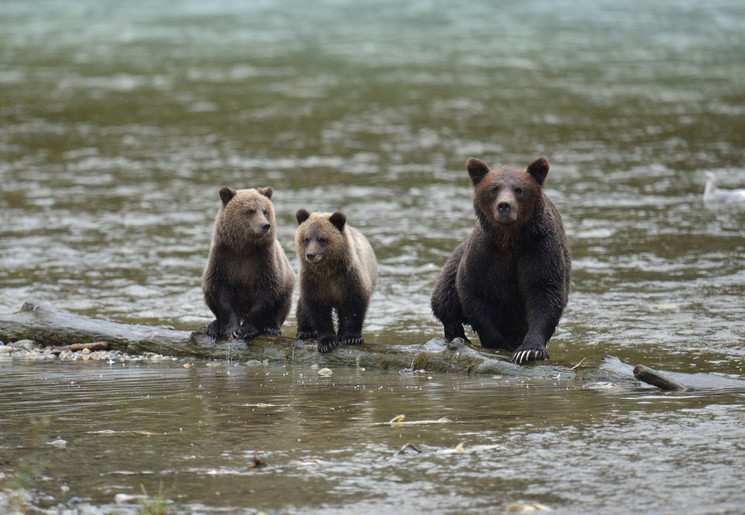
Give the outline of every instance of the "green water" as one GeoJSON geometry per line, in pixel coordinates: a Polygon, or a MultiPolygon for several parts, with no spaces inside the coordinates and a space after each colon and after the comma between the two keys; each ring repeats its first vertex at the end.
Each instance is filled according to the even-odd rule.
{"type": "MultiPolygon", "coordinates": [[[[704,207],[704,172],[716,172],[721,187],[745,187],[745,11],[737,1],[643,1],[413,2],[149,2],[5,0],[0,12],[0,311],[16,311],[25,300],[44,300],[62,308],[123,322],[158,323],[191,330],[211,321],[199,287],[220,187],[274,186],[279,240],[292,260],[296,209],[339,210],[368,237],[379,259],[379,276],[364,332],[369,343],[418,343],[442,334],[428,307],[438,270],[474,223],[465,160],[474,155],[492,165],[524,166],[542,154],[551,162],[547,191],[562,214],[574,257],[571,301],[548,350],[560,362],[599,361],[606,355],[671,371],[745,376],[745,206],[704,207]]],[[[742,512],[744,400],[740,392],[659,394],[625,385],[609,389],[586,388],[588,381],[436,377],[338,370],[331,381],[317,379],[313,369],[126,366],[0,362],[0,466],[7,479],[14,477],[29,454],[39,455],[43,506],[84,506],[89,510],[132,510],[113,503],[116,493],[157,492],[159,482],[179,509],[205,512],[426,511],[449,513],[499,511],[512,502],[539,502],[566,513],[691,512],[742,512]],[[44,435],[68,441],[64,450],[44,444],[42,453],[29,451],[31,420],[45,418],[44,435]],[[447,416],[452,424],[406,426],[398,432],[383,424],[401,412],[414,421],[447,416]],[[382,460],[410,440],[424,451],[382,460]],[[254,453],[267,460],[269,468],[249,469],[254,453]],[[466,453],[447,453],[463,441],[466,453]],[[290,464],[315,459],[321,466],[290,464]]],[[[293,315],[282,330],[294,335],[293,315]]]]}

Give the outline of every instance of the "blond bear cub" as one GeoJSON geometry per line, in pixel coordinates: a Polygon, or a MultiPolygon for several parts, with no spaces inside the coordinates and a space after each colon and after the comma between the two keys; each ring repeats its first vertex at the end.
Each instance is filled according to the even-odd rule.
{"type": "Polygon", "coordinates": [[[207,264],[202,277],[202,287],[206,304],[217,318],[202,330],[214,338],[230,339],[235,338],[250,339],[260,334],[280,335],[280,328],[290,310],[292,293],[296,279],[288,259],[276,238],[274,211],[271,199],[273,192],[272,187],[236,190],[223,186],[219,192],[222,204],[215,221],[211,246],[207,264]]]}
{"type": "Polygon", "coordinates": [[[377,276],[377,261],[373,250],[367,239],[356,229],[346,224],[346,217],[342,212],[310,214],[306,209],[300,209],[296,214],[299,225],[295,240],[300,267],[299,275],[300,293],[297,309],[298,339],[317,338],[319,352],[327,352],[342,344],[364,344],[361,331],[377,276]],[[338,338],[334,328],[332,310],[336,310],[338,321],[338,338]]]}

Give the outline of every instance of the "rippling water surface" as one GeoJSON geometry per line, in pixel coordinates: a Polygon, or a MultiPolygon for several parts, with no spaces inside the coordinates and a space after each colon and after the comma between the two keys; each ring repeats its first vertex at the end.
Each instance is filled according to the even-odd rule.
{"type": "MultiPolygon", "coordinates": [[[[564,219],[574,258],[571,301],[550,347],[552,358],[567,363],[609,355],[669,370],[745,376],[745,206],[707,207],[701,203],[705,171],[716,172],[721,187],[745,187],[745,9],[736,1],[530,1],[521,3],[418,1],[149,2],[7,0],[0,5],[0,310],[16,311],[25,300],[46,300],[59,307],[124,322],[157,323],[192,330],[210,321],[199,286],[221,187],[273,186],[280,241],[292,259],[296,209],[341,210],[369,237],[379,259],[379,278],[364,334],[371,343],[421,342],[441,334],[428,306],[430,291],[450,251],[469,233],[474,221],[465,160],[476,155],[491,165],[524,166],[542,154],[552,163],[546,187],[564,219]]],[[[0,440],[3,466],[13,471],[22,456],[31,417],[50,417],[49,434],[64,433],[69,447],[51,452],[44,488],[53,506],[76,497],[103,507],[120,491],[138,494],[140,483],[152,491],[161,480],[181,506],[292,511],[315,509],[483,511],[522,499],[573,512],[677,511],[676,507],[699,506],[701,512],[740,512],[745,467],[733,457],[743,452],[743,395],[650,395],[645,391],[588,390],[578,384],[506,383],[487,378],[414,378],[392,374],[346,372],[329,384],[310,380],[313,371],[297,369],[240,369],[228,375],[215,368],[89,368],[2,363],[3,435],[0,440]],[[447,416],[457,422],[395,431],[379,424],[400,413],[419,420],[447,416]],[[423,448],[422,454],[380,459],[410,440],[423,448]],[[269,469],[247,469],[255,452],[269,460],[269,469]],[[464,456],[446,453],[466,440],[464,456]],[[320,459],[324,466],[288,463],[320,459]],[[156,431],[155,437],[117,431],[156,431]],[[69,483],[68,494],[52,485],[69,483]]],[[[294,334],[295,320],[290,316],[284,334],[294,334]]]]}

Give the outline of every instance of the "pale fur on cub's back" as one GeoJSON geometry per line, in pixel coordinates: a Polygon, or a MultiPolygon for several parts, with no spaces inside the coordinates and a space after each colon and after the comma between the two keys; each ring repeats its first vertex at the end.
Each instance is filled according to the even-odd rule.
{"type": "Polygon", "coordinates": [[[295,282],[295,275],[287,258],[276,238],[275,218],[271,198],[274,192],[271,187],[239,190],[223,187],[219,192],[222,203],[215,220],[213,236],[208,259],[202,278],[202,286],[206,303],[217,319],[203,329],[209,336],[228,339],[235,337],[249,339],[259,334],[279,335],[281,326],[289,312],[292,292],[295,282]]]}
{"type": "Polygon", "coordinates": [[[346,224],[346,216],[342,213],[310,213],[302,208],[297,212],[298,226],[295,241],[300,267],[300,295],[297,311],[299,338],[310,338],[318,336],[318,350],[325,353],[340,344],[355,344],[364,343],[361,332],[368,305],[376,282],[377,272],[377,262],[372,247],[360,231],[346,224]],[[338,339],[334,331],[332,310],[336,310],[339,321],[338,339]]]}

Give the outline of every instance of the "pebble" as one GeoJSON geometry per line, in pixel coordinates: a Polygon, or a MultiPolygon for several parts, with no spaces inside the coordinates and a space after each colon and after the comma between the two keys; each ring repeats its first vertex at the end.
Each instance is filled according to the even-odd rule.
{"type": "Polygon", "coordinates": [[[159,354],[151,353],[144,355],[131,355],[117,350],[103,351],[92,351],[86,348],[81,351],[61,350],[56,350],[49,346],[42,346],[31,340],[26,339],[6,344],[0,343],[0,358],[5,359],[22,359],[38,361],[106,361],[110,363],[137,362],[137,361],[160,362],[167,360],[177,360],[159,354]]]}

